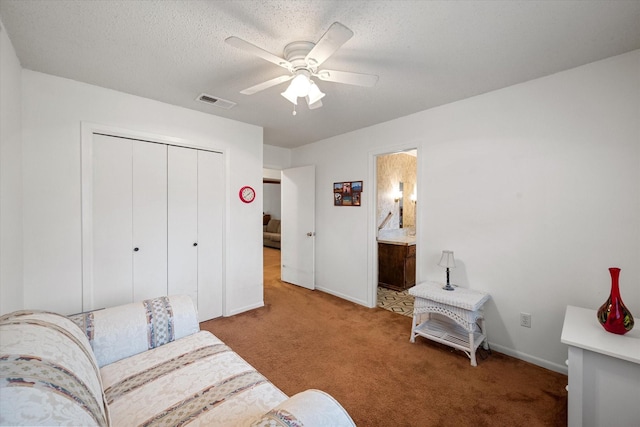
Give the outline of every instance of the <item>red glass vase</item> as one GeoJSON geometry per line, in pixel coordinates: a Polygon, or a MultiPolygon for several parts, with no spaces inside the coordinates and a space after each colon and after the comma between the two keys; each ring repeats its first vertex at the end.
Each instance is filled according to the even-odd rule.
{"type": "Polygon", "coordinates": [[[603,305],[598,309],[597,314],[599,322],[603,325],[604,329],[609,332],[622,335],[630,331],[634,325],[634,320],[633,316],[624,304],[620,296],[619,287],[619,280],[620,268],[609,268],[611,279],[611,289],[609,297],[603,305]]]}

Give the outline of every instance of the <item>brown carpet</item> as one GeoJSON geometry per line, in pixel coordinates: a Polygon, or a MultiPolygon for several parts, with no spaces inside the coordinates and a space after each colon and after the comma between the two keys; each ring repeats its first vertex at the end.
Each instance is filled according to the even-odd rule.
{"type": "Polygon", "coordinates": [[[210,331],[224,341],[285,393],[291,395],[310,388],[321,389],[331,394],[345,407],[358,426],[566,426],[567,397],[565,376],[494,351],[490,356],[481,350],[477,367],[472,367],[464,353],[419,337],[413,345],[409,341],[411,318],[378,308],[370,309],[319,291],[311,291],[279,281],[280,251],[265,247],[265,307],[226,318],[215,319],[201,324],[201,328],[210,331]]]}

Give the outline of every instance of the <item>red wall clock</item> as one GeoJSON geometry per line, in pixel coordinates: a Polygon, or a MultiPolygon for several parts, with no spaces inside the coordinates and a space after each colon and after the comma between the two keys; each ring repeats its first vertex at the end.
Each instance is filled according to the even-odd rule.
{"type": "Polygon", "coordinates": [[[246,203],[250,203],[254,201],[256,196],[255,191],[252,187],[248,186],[245,186],[240,189],[239,193],[239,197],[242,202],[246,203]]]}

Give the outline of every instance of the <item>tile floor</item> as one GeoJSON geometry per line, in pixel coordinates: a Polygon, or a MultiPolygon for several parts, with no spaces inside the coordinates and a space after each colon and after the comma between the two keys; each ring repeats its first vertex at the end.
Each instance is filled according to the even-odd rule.
{"type": "Polygon", "coordinates": [[[413,311],[414,297],[408,294],[407,290],[401,292],[382,287],[377,287],[377,303],[378,307],[403,315],[410,317],[413,317],[413,311]]]}

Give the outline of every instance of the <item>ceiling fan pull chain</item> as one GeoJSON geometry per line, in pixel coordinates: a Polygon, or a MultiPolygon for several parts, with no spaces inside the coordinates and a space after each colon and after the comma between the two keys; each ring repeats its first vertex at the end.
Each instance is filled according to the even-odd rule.
{"type": "Polygon", "coordinates": [[[293,108],[293,112],[292,115],[295,116],[296,116],[297,112],[296,111],[296,105],[294,104],[293,108]]]}

